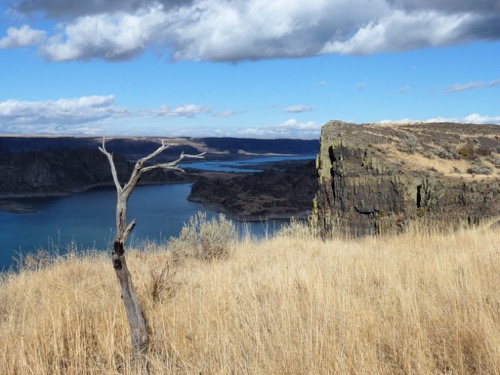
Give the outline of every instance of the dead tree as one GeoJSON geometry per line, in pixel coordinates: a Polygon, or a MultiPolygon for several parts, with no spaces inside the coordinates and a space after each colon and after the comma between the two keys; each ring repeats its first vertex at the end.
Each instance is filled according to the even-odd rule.
{"type": "Polygon", "coordinates": [[[155,151],[143,158],[139,159],[136,163],[128,182],[122,186],[119,181],[117,171],[113,159],[113,154],[107,151],[105,147],[105,139],[99,149],[108,159],[111,169],[113,179],[117,192],[116,219],[116,234],[114,240],[112,255],[111,256],[113,265],[121,290],[122,298],[124,303],[129,324],[132,348],[134,356],[140,356],[148,351],[149,336],[145,319],[136,294],[133,285],[130,273],[127,266],[125,256],[125,244],[128,237],[136,225],[136,219],[127,224],[127,209],[129,197],[145,173],[157,169],[184,171],[181,168],[177,167],[178,163],[187,158],[202,158],[204,154],[192,155],[182,153],[176,160],[170,162],[151,165],[144,165],[172,145],[167,145],[162,139],[162,145],[155,151]]]}

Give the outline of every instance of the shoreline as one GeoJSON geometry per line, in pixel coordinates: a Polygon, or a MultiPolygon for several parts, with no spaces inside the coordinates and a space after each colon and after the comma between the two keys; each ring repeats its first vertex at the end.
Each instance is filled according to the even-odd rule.
{"type": "MultiPolygon", "coordinates": [[[[21,194],[4,194],[0,195],[0,212],[6,212],[16,214],[33,214],[38,212],[34,207],[22,201],[33,199],[56,198],[63,198],[71,196],[75,194],[84,193],[96,189],[104,188],[115,189],[115,185],[106,183],[107,184],[94,184],[85,188],[80,189],[69,192],[51,192],[36,194],[37,193],[21,194]]],[[[138,186],[162,185],[184,183],[191,183],[194,181],[174,181],[170,182],[150,182],[141,184],[138,186]]]]}
{"type": "Polygon", "coordinates": [[[285,221],[290,220],[293,218],[301,219],[308,218],[311,214],[313,210],[308,210],[297,212],[288,212],[276,213],[270,212],[262,214],[255,214],[247,211],[237,212],[221,204],[199,199],[190,199],[188,196],[188,200],[199,204],[206,208],[226,216],[230,219],[237,222],[264,222],[274,220],[281,220],[285,221]]]}
{"type": "Polygon", "coordinates": [[[34,214],[38,212],[38,211],[33,208],[32,206],[20,203],[21,202],[17,202],[6,200],[0,200],[0,212],[5,212],[13,214],[34,214]]]}
{"type": "MultiPolygon", "coordinates": [[[[245,172],[245,168],[241,168],[242,172],[236,172],[216,171],[186,168],[185,172],[181,174],[174,179],[166,180],[151,180],[145,179],[138,186],[163,185],[185,183],[194,183],[202,179],[227,181],[242,176],[249,176],[272,170],[278,170],[289,169],[304,163],[304,160],[284,160],[286,161],[271,162],[260,164],[261,172],[245,172]]],[[[6,212],[12,214],[36,214],[38,211],[35,207],[29,200],[33,199],[56,198],[61,198],[68,197],[74,194],[83,193],[95,189],[104,188],[115,189],[114,183],[110,182],[91,184],[68,191],[52,191],[16,193],[0,193],[0,212],[6,212]]],[[[217,202],[214,202],[209,199],[194,199],[188,198],[188,200],[201,204],[204,207],[226,215],[234,221],[243,222],[261,222],[271,220],[290,220],[292,217],[301,218],[307,217],[311,212],[306,210],[294,212],[277,212],[262,210],[257,213],[245,209],[238,211],[217,202]]]]}
{"type": "Polygon", "coordinates": [[[45,192],[37,194],[33,192],[21,194],[17,193],[4,194],[0,194],[0,212],[5,212],[15,214],[34,214],[38,212],[34,207],[22,201],[24,200],[49,198],[68,197],[74,194],[82,193],[96,188],[107,187],[111,187],[114,185],[104,184],[93,184],[86,187],[69,192],[65,192],[61,191],[57,192],[45,192]]]}
{"type": "MultiPolygon", "coordinates": [[[[38,211],[25,200],[35,199],[54,198],[61,198],[68,197],[74,194],[84,193],[95,189],[104,188],[115,189],[115,185],[111,182],[109,183],[93,184],[77,189],[70,191],[64,191],[42,192],[38,193],[34,192],[24,193],[0,193],[0,212],[5,212],[13,214],[36,214],[38,211]]],[[[142,181],[138,186],[142,186],[165,185],[174,184],[193,183],[202,177],[215,178],[228,177],[228,175],[235,176],[238,172],[225,172],[211,171],[194,170],[190,171],[185,171],[185,180],[161,181],[142,181]]]]}

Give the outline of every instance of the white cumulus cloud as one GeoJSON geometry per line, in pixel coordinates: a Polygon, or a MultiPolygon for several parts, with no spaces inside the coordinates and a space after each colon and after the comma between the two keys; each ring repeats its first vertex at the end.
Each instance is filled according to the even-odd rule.
{"type": "Polygon", "coordinates": [[[112,61],[129,59],[140,54],[150,45],[161,40],[162,31],[160,27],[166,15],[156,7],[140,11],[134,14],[123,13],[111,14],[104,14],[81,17],[64,26],[63,31],[56,34],[50,38],[42,45],[40,50],[42,55],[49,60],[55,61],[84,60],[94,58],[101,58],[112,61]]]}
{"type": "Polygon", "coordinates": [[[0,102],[0,120],[5,123],[16,124],[46,124],[50,123],[63,125],[88,123],[112,117],[119,117],[127,114],[126,110],[115,105],[115,97],[111,95],[107,96],[87,96],[78,98],[40,101],[21,101],[12,99],[0,102]]]}
{"type": "Polygon", "coordinates": [[[433,118],[426,121],[429,122],[457,122],[462,123],[483,124],[496,124],[500,125],[500,116],[493,116],[481,115],[476,113],[472,113],[462,118],[451,118],[441,117],[433,118]]]}
{"type": "Polygon", "coordinates": [[[10,8],[32,20],[41,14],[48,20],[43,31],[26,26],[8,31],[1,43],[12,48],[28,44],[38,44],[42,57],[52,61],[83,60],[96,58],[114,61],[130,59],[151,48],[164,49],[174,60],[204,60],[229,62],[288,57],[303,57],[334,53],[359,55],[453,45],[478,40],[500,40],[500,6],[497,0],[468,1],[464,0],[310,0],[306,2],[300,0],[123,0],[68,2],[57,0],[9,0],[14,4],[10,8]],[[15,42],[17,32],[28,38],[15,42]]]}
{"type": "Polygon", "coordinates": [[[319,137],[321,130],[323,124],[319,124],[313,121],[301,122],[295,119],[289,119],[282,123],[259,128],[249,128],[238,130],[236,135],[242,137],[251,137],[274,138],[293,138],[314,139],[319,137]]]}
{"type": "Polygon", "coordinates": [[[7,28],[7,35],[0,39],[0,49],[16,48],[37,45],[43,43],[46,37],[46,32],[41,30],[36,30],[27,25],[24,25],[19,28],[11,27],[7,28]]]}
{"type": "Polygon", "coordinates": [[[465,27],[474,16],[467,14],[444,14],[434,11],[422,11],[415,13],[407,13],[403,11],[396,10],[379,19],[373,19],[364,26],[359,27],[351,38],[340,40],[336,38],[326,43],[321,53],[333,53],[364,55],[380,52],[403,51],[427,47],[451,45],[467,41],[469,37],[465,33],[465,27]]]}
{"type": "Polygon", "coordinates": [[[0,102],[0,132],[11,133],[34,133],[71,134],[102,134],[104,128],[117,121],[135,121],[146,118],[157,118],[178,117],[193,118],[201,114],[210,113],[210,107],[192,104],[187,104],[171,107],[164,105],[156,108],[144,109],[131,109],[118,106],[114,95],[96,95],[74,98],[64,98],[56,100],[26,101],[11,99],[0,102]]]}

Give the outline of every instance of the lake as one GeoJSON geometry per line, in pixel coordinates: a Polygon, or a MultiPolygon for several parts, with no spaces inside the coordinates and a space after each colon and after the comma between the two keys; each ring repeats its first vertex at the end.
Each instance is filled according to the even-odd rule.
{"type": "MultiPolygon", "coordinates": [[[[16,263],[14,257],[19,259],[19,254],[43,249],[64,254],[70,246],[75,246],[80,250],[92,249],[101,250],[111,249],[115,232],[116,189],[110,187],[95,189],[66,197],[48,198],[37,198],[22,200],[38,211],[33,214],[14,214],[0,211],[0,270],[5,270],[16,263]]],[[[192,184],[168,184],[162,185],[138,186],[129,199],[128,220],[137,219],[137,224],[128,240],[128,246],[138,245],[147,240],[163,243],[172,236],[178,236],[183,225],[188,222],[190,217],[201,211],[206,212],[208,219],[218,214],[213,211],[206,209],[201,205],[187,200],[192,184]]],[[[272,221],[260,223],[237,223],[241,232],[249,230],[252,235],[260,237],[274,233],[285,221],[272,221]]]]}
{"type": "MultiPolygon", "coordinates": [[[[15,258],[22,254],[43,249],[64,254],[70,246],[75,246],[80,250],[94,249],[99,250],[107,250],[112,247],[115,231],[116,190],[111,187],[95,189],[66,197],[34,198],[22,201],[35,209],[37,213],[20,215],[0,211],[0,271],[15,265],[15,258]]],[[[129,203],[128,220],[137,219],[137,224],[128,241],[128,245],[138,245],[147,240],[163,243],[172,236],[178,236],[183,225],[199,211],[206,212],[209,219],[217,214],[201,205],[187,200],[192,184],[169,184],[162,185],[138,186],[132,194],[129,203]]],[[[258,164],[275,161],[294,160],[314,157],[298,157],[283,156],[261,158],[242,161],[208,162],[190,163],[187,167],[208,170],[225,170],[233,168],[239,171],[248,171],[259,170],[258,164]]],[[[262,223],[238,223],[240,231],[249,230],[252,235],[259,236],[272,235],[284,222],[279,220],[262,223]]]]}
{"type": "Polygon", "coordinates": [[[270,164],[285,161],[296,161],[311,160],[315,159],[316,155],[286,155],[278,156],[274,155],[272,156],[264,156],[232,161],[210,161],[188,162],[179,164],[180,167],[185,168],[229,172],[260,172],[264,169],[260,167],[265,164],[270,164]]]}

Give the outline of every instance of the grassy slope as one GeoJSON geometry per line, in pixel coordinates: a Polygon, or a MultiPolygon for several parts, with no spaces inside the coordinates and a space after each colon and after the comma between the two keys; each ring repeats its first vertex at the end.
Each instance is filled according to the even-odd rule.
{"type": "MultiPolygon", "coordinates": [[[[129,253],[129,263],[154,336],[150,357],[154,374],[465,374],[500,374],[500,244],[498,231],[479,229],[448,234],[425,234],[418,230],[402,236],[321,242],[296,229],[290,234],[258,243],[248,240],[234,244],[230,259],[208,263],[189,259],[176,267],[169,263],[169,254],[157,249],[129,253]],[[174,281],[166,278],[167,289],[154,292],[154,281],[164,267],[177,272],[174,281]]],[[[26,270],[17,275],[6,275],[0,286],[0,374],[105,374],[132,373],[128,364],[129,341],[124,310],[109,260],[105,255],[94,254],[85,257],[69,256],[37,268],[37,261],[30,265],[37,270],[26,270]]]]}

